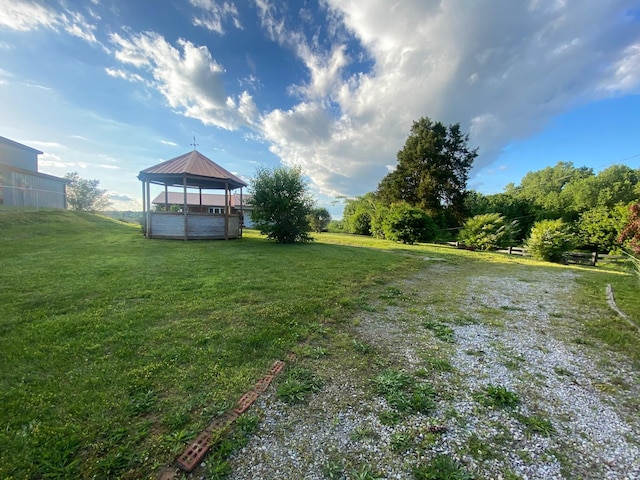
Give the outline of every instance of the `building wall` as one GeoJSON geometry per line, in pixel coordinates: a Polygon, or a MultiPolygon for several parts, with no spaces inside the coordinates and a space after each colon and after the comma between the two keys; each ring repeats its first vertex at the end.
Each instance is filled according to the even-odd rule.
{"type": "Polygon", "coordinates": [[[6,165],[0,164],[0,204],[7,206],[45,208],[55,208],[66,209],[65,180],[50,176],[23,170],[15,169],[6,165]]]}
{"type": "Polygon", "coordinates": [[[38,173],[38,155],[43,152],[0,136],[0,205],[20,207],[51,208],[66,209],[66,180],[54,176],[38,173]]]}
{"type": "Polygon", "coordinates": [[[28,148],[21,148],[5,141],[0,141],[0,164],[8,165],[17,168],[37,172],[38,168],[37,154],[35,150],[28,148]]]}

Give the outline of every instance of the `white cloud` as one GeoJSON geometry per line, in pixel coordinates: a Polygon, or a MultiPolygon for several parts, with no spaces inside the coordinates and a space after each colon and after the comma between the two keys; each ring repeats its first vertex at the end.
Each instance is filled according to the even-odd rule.
{"type": "Polygon", "coordinates": [[[470,147],[479,147],[477,169],[491,164],[507,143],[530,135],[542,128],[553,117],[578,104],[621,92],[637,92],[640,84],[640,35],[634,22],[624,18],[633,1],[585,2],[581,0],[510,2],[452,0],[444,3],[415,0],[390,4],[385,0],[326,0],[332,35],[330,47],[320,48],[321,43],[287,26],[287,16],[266,0],[256,0],[262,25],[269,37],[292,50],[306,66],[310,80],[291,86],[290,91],[300,97],[299,104],[285,111],[275,110],[262,115],[263,133],[271,148],[285,163],[300,165],[325,194],[373,191],[404,142],[413,121],[423,116],[449,123],[461,123],[463,130],[470,133],[470,147]],[[358,71],[357,59],[370,59],[374,65],[369,71],[358,71]],[[354,41],[364,50],[353,48],[354,41]]]}
{"type": "MultiPolygon", "coordinates": [[[[234,130],[243,125],[253,124],[257,109],[251,96],[246,91],[235,97],[226,95],[223,85],[224,68],[214,60],[206,46],[197,46],[187,40],[179,39],[176,48],[157,33],[145,32],[124,37],[116,33],[111,35],[111,40],[116,48],[115,57],[122,62],[150,73],[153,78],[150,82],[165,98],[170,106],[185,116],[197,119],[206,125],[212,125],[229,130],[234,130]]],[[[120,70],[111,69],[107,73],[111,75],[129,79],[140,75],[120,70]]]]}
{"type": "Polygon", "coordinates": [[[72,162],[67,162],[63,161],[59,155],[54,154],[45,152],[43,155],[39,155],[38,162],[39,167],[44,167],[67,168],[71,168],[76,166],[76,164],[72,162]]]}
{"type": "Polygon", "coordinates": [[[635,94],[640,93],[640,41],[626,48],[622,53],[620,57],[611,67],[612,74],[602,85],[605,90],[617,94],[635,94]]]}
{"type": "Polygon", "coordinates": [[[203,10],[201,16],[192,18],[194,26],[201,26],[209,30],[221,35],[225,33],[223,25],[228,19],[235,27],[241,30],[242,26],[240,22],[237,8],[232,2],[217,2],[213,0],[189,0],[193,6],[203,10]]]}
{"type": "Polygon", "coordinates": [[[95,35],[96,25],[88,22],[81,13],[69,10],[59,11],[35,2],[16,0],[0,0],[0,27],[23,32],[44,28],[58,32],[63,31],[91,43],[98,43],[95,35]]]}
{"type": "Polygon", "coordinates": [[[171,146],[177,146],[178,144],[174,142],[165,140],[160,140],[160,143],[171,146]]]}

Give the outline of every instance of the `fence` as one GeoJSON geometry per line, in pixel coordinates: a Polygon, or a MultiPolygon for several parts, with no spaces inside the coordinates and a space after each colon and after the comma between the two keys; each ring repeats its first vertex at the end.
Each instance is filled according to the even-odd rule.
{"type": "Polygon", "coordinates": [[[34,188],[29,186],[18,187],[10,185],[0,185],[0,204],[9,207],[29,207],[38,209],[43,208],[51,208],[66,209],[66,196],[63,185],[62,191],[49,190],[49,189],[34,188]]]}
{"type": "MultiPolygon", "coordinates": [[[[597,262],[608,262],[613,263],[624,262],[628,260],[624,255],[619,255],[597,254],[597,252],[566,252],[564,259],[566,264],[574,264],[596,266],[597,262]]],[[[524,247],[509,247],[506,249],[500,249],[496,251],[499,253],[504,253],[509,255],[530,256],[530,254],[524,247]]],[[[446,242],[447,245],[460,249],[475,251],[474,247],[463,244],[459,242],[446,242]]]]}

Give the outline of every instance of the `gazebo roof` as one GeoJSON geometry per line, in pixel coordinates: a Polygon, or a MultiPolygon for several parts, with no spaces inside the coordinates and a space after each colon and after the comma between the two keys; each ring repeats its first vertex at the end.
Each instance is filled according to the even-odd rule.
{"type": "Polygon", "coordinates": [[[146,182],[163,184],[169,186],[183,186],[186,180],[187,186],[211,189],[224,189],[228,188],[231,190],[247,186],[246,183],[196,150],[194,150],[185,154],[140,171],[138,179],[146,182]]]}

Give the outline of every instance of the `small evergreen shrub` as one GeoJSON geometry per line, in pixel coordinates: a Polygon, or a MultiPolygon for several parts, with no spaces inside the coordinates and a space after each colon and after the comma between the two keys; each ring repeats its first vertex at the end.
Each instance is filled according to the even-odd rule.
{"type": "Polygon", "coordinates": [[[532,228],[530,236],[527,242],[527,248],[536,259],[554,262],[560,262],[564,257],[565,253],[569,251],[572,247],[572,239],[568,227],[560,218],[556,220],[543,220],[535,223],[532,228]]]}
{"type": "Polygon", "coordinates": [[[459,241],[464,244],[483,250],[493,250],[511,245],[513,245],[515,236],[518,230],[517,225],[517,221],[509,222],[503,216],[498,213],[489,213],[487,214],[477,215],[467,220],[459,234],[459,241]]]}
{"type": "Polygon", "coordinates": [[[393,204],[390,208],[382,223],[385,238],[394,241],[399,241],[405,244],[413,244],[423,241],[431,241],[437,236],[437,227],[434,221],[421,209],[413,207],[405,202],[393,204]]]}

